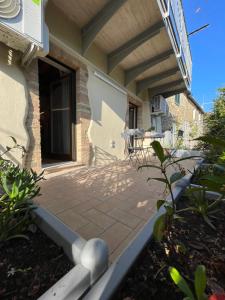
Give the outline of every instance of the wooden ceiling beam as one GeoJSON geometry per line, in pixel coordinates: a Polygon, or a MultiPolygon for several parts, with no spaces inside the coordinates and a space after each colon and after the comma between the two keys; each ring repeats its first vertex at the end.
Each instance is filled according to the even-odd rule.
{"type": "Polygon", "coordinates": [[[149,89],[149,96],[151,96],[151,97],[156,95],[163,94],[164,94],[171,91],[172,88],[179,89],[179,85],[180,85],[185,82],[183,81],[185,80],[181,79],[179,80],[173,81],[169,83],[162,85],[157,86],[151,89],[149,89]]]}
{"type": "Polygon", "coordinates": [[[170,69],[166,71],[153,76],[151,76],[142,80],[137,82],[136,88],[137,94],[138,94],[144,90],[151,87],[155,82],[162,80],[177,73],[179,71],[179,67],[175,67],[175,68],[170,69]]]}
{"type": "Polygon", "coordinates": [[[174,53],[173,49],[170,49],[145,61],[125,71],[125,85],[127,85],[141,74],[147,70],[148,70],[160,63],[168,59],[174,53]]]}
{"type": "Polygon", "coordinates": [[[133,38],[126,42],[121,46],[112,52],[108,55],[108,71],[109,73],[124,59],[132,52],[138,47],[155,36],[160,33],[161,28],[164,26],[164,22],[160,21],[139,34],[133,38]]]}
{"type": "Polygon", "coordinates": [[[184,92],[188,90],[184,88],[180,88],[182,89],[178,89],[168,92],[161,94],[166,98],[170,97],[174,95],[183,93],[184,92]]]}
{"type": "Polygon", "coordinates": [[[88,23],[88,24],[84,26],[81,30],[82,38],[82,50],[83,56],[87,50],[91,45],[94,41],[95,38],[104,26],[110,19],[120,8],[127,0],[110,0],[88,23]]]}

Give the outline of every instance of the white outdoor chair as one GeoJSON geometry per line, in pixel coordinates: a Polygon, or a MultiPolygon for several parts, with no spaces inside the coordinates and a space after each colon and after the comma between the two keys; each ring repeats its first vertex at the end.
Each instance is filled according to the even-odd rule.
{"type": "Polygon", "coordinates": [[[130,159],[129,160],[133,165],[138,166],[145,164],[148,162],[151,154],[151,148],[150,146],[146,147],[143,146],[144,136],[145,132],[144,129],[127,129],[120,135],[124,138],[125,142],[125,151],[126,159],[130,159]]]}

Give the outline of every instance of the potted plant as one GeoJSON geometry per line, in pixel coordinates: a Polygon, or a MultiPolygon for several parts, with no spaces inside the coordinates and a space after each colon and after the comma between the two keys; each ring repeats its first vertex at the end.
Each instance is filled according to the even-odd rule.
{"type": "Polygon", "coordinates": [[[155,131],[155,127],[153,126],[149,127],[146,131],[145,129],[145,137],[150,137],[152,133],[156,132],[155,131]]]}

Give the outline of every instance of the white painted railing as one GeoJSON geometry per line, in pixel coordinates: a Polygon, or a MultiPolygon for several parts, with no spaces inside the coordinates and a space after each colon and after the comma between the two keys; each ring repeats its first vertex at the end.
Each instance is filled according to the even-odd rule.
{"type": "Polygon", "coordinates": [[[172,12],[174,16],[177,27],[178,32],[180,39],[181,45],[184,55],[184,57],[188,71],[188,72],[191,79],[192,69],[192,61],[187,33],[185,21],[184,13],[182,5],[181,0],[171,0],[169,1],[171,6],[172,12]]]}
{"type": "Polygon", "coordinates": [[[183,75],[187,82],[187,85],[190,86],[192,77],[192,61],[189,43],[188,38],[185,21],[184,12],[181,0],[157,0],[162,14],[164,18],[167,29],[170,37],[173,43],[174,49],[175,49],[179,64],[181,68],[183,75]]]}

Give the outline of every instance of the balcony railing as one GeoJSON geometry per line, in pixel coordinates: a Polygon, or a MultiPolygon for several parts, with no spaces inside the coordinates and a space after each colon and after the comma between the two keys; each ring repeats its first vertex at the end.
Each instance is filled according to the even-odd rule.
{"type": "Polygon", "coordinates": [[[172,41],[173,45],[183,76],[185,79],[188,87],[190,87],[192,75],[192,61],[189,43],[187,33],[185,21],[184,13],[182,5],[181,0],[158,0],[159,7],[164,18],[166,27],[167,27],[168,33],[172,41]]]}

